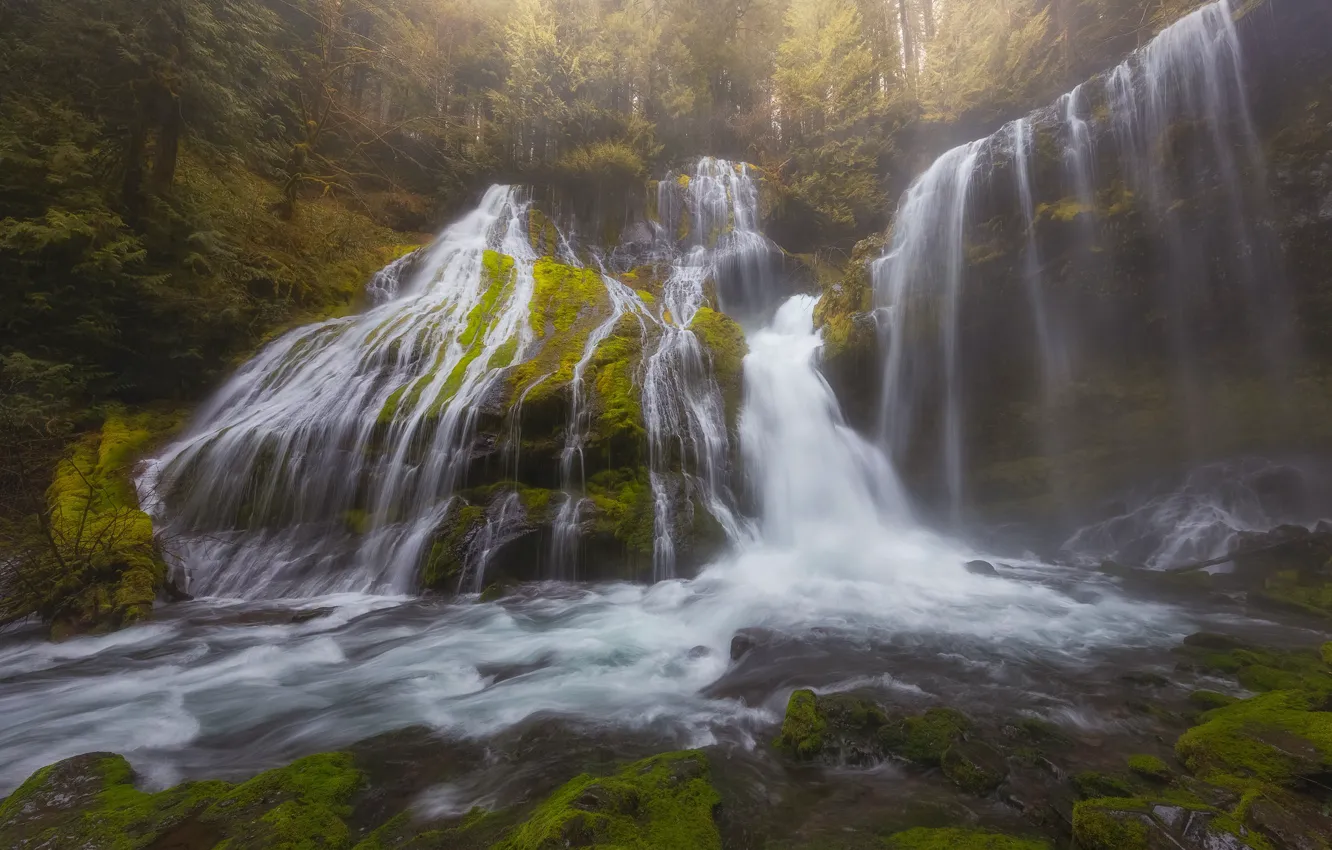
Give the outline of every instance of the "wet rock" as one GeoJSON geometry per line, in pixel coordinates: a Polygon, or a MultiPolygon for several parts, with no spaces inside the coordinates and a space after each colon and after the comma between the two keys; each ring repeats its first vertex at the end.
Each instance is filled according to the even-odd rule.
{"type": "Polygon", "coordinates": [[[769,642],[771,634],[767,629],[747,628],[739,631],[733,636],[730,646],[730,657],[732,661],[736,661],[753,649],[769,642]]]}
{"type": "Polygon", "coordinates": [[[887,751],[898,757],[922,766],[939,766],[949,747],[963,739],[965,733],[971,726],[970,720],[960,712],[947,708],[933,708],[920,715],[884,725],[879,732],[879,740],[887,751]]]}
{"type": "Polygon", "coordinates": [[[848,694],[815,695],[811,690],[797,690],[791,695],[780,734],[774,743],[777,748],[800,760],[819,759],[829,763],[867,766],[883,760],[883,749],[878,734],[889,719],[874,702],[848,694]]]}
{"type": "Polygon", "coordinates": [[[1169,781],[1172,772],[1166,762],[1158,757],[1150,755],[1135,755],[1129,757],[1127,761],[1129,769],[1135,775],[1155,781],[1169,781]]]}
{"type": "Polygon", "coordinates": [[[1263,798],[1256,801],[1248,808],[1247,824],[1283,850],[1327,850],[1332,832],[1332,819],[1311,809],[1293,811],[1269,799],[1263,798]]]}
{"type": "Polygon", "coordinates": [[[4,846],[25,847],[30,836],[33,840],[48,829],[56,828],[79,811],[94,804],[105,785],[104,762],[120,758],[111,753],[92,753],[63,760],[35,774],[9,797],[0,808],[0,837],[6,840],[4,846]]]}
{"type": "Polygon", "coordinates": [[[1134,796],[1134,790],[1131,784],[1125,779],[1093,771],[1083,771],[1073,777],[1073,785],[1084,799],[1107,798],[1128,798],[1134,796]]]}
{"type": "Polygon", "coordinates": [[[983,796],[992,792],[1002,784],[1008,772],[1005,760],[999,752],[979,741],[967,741],[953,744],[943,754],[941,764],[944,775],[955,785],[963,790],[978,796],[983,796]]]}
{"type": "Polygon", "coordinates": [[[964,564],[964,569],[971,574],[985,576],[997,577],[998,573],[995,567],[989,562],[982,560],[974,560],[964,564]]]}
{"type": "Polygon", "coordinates": [[[690,648],[687,657],[691,660],[695,660],[705,658],[712,654],[712,650],[708,647],[701,645],[690,648]]]}
{"type": "Polygon", "coordinates": [[[293,624],[301,624],[332,615],[334,608],[315,608],[296,612],[291,616],[290,621],[293,624]]]}

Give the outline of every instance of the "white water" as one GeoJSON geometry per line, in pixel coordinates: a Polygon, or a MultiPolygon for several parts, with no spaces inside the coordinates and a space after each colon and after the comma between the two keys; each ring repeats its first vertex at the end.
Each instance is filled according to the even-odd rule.
{"type": "MultiPolygon", "coordinates": [[[[302,608],[330,608],[329,615],[294,625],[288,605],[207,599],[164,608],[159,622],[117,634],[53,645],[34,639],[0,644],[0,794],[34,769],[61,757],[92,750],[121,751],[160,784],[190,776],[240,773],[417,723],[462,736],[484,737],[543,714],[670,734],[684,744],[703,745],[723,736],[761,741],[777,718],[790,678],[826,680],[827,671],[774,660],[759,703],[707,694],[733,667],[727,653],[732,634],[744,627],[766,627],[794,640],[843,641],[860,648],[907,642],[931,660],[938,645],[971,658],[972,677],[991,669],[997,687],[1015,660],[1076,667],[1098,647],[1119,649],[1175,640],[1188,628],[1168,609],[1120,599],[1102,585],[1088,604],[1053,588],[1078,583],[1077,575],[1031,563],[1004,569],[1021,580],[970,575],[961,566],[976,554],[915,525],[885,456],[848,430],[815,364],[821,342],[812,325],[813,298],[798,296],[781,307],[770,327],[753,335],[747,361],[743,448],[762,507],[762,533],[693,579],[642,586],[534,585],[500,603],[433,605],[397,597],[350,595],[306,600],[302,608]]],[[[847,680],[891,683],[893,693],[923,694],[914,682],[884,673],[881,661],[847,680]]]]}
{"type": "MultiPolygon", "coordinates": [[[[1124,326],[1109,293],[1077,293],[1075,284],[1090,264],[1112,268],[1120,261],[1113,233],[1102,242],[1093,213],[1100,187],[1116,191],[1146,214],[1152,284],[1144,306],[1131,304],[1129,316],[1156,315],[1170,344],[1180,418],[1194,438],[1184,451],[1194,450],[1218,424],[1200,399],[1204,378],[1195,328],[1214,320],[1218,304],[1237,302],[1242,332],[1233,344],[1261,350],[1272,379],[1287,375],[1292,352],[1289,306],[1282,294],[1279,251],[1260,237],[1265,194],[1263,154],[1255,133],[1243,84],[1242,56],[1229,0],[1218,0],[1181,19],[1105,76],[1098,91],[1084,83],[1048,108],[1004,127],[998,133],[945,152],[910,186],[899,204],[890,245],[872,271],[886,349],[882,419],[883,441],[896,462],[919,457],[933,458],[940,492],[939,508],[957,524],[968,501],[967,460],[978,434],[967,434],[968,412],[987,402],[979,399],[994,345],[1035,332],[1029,385],[1039,389],[1046,416],[1034,441],[1049,450],[1074,442],[1053,420],[1052,410],[1071,384],[1098,380],[1083,354],[1095,330],[1109,362],[1124,358],[1114,347],[1143,328],[1124,326]],[[1000,165],[1012,165],[1028,239],[1021,269],[1029,324],[1016,324],[1002,311],[968,313],[968,305],[985,296],[969,278],[968,249],[989,249],[971,214],[1000,165]],[[1035,231],[1038,197],[1076,205],[1076,248],[1058,280],[1045,284],[1035,231]],[[1194,232],[1185,235],[1178,211],[1184,200],[1215,184],[1227,207],[1219,219],[1230,232],[1210,243],[1194,232]],[[1049,133],[1060,153],[1059,184],[1040,186],[1033,165],[1036,133],[1049,133]],[[1116,148],[1124,186],[1097,172],[1098,151],[1104,143],[1116,148]],[[1059,282],[1067,283],[1055,310],[1046,294],[1059,282]],[[1200,128],[1199,139],[1170,135],[1182,125],[1200,128]],[[964,332],[982,335],[991,345],[966,347],[964,332]],[[1104,110],[1092,109],[1091,95],[1104,93],[1104,110]],[[1238,299],[1223,289],[1239,285],[1238,299]]],[[[1122,259],[1131,268],[1145,258],[1132,254],[1122,259]]]]}
{"type": "Polygon", "coordinates": [[[418,262],[410,280],[402,280],[401,265],[375,279],[372,295],[379,304],[361,315],[314,325],[285,334],[245,365],[197,415],[191,431],[151,464],[139,489],[161,501],[148,500],[192,593],[250,598],[303,597],[335,592],[406,592],[414,586],[415,571],[466,467],[477,412],[503,375],[489,363],[507,342],[520,360],[533,342],[528,320],[535,257],[526,237],[525,207],[511,188],[493,187],[476,210],[446,230],[418,262]],[[503,285],[475,340],[464,338],[470,314],[486,310],[482,255],[489,247],[515,258],[512,279],[503,285]],[[367,504],[368,533],[353,538],[340,529],[357,504],[367,504]],[[386,427],[378,421],[393,397],[397,410],[386,427]]]}

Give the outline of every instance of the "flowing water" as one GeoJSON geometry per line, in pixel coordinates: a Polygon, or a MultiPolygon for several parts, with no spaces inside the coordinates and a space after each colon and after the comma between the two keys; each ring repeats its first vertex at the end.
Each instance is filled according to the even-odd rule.
{"type": "MultiPolygon", "coordinates": [[[[1108,724],[1089,709],[1084,680],[1117,655],[1170,645],[1195,627],[1200,614],[1125,597],[1094,571],[1010,558],[986,576],[966,568],[980,553],[923,525],[902,485],[897,461],[923,433],[938,433],[938,466],[954,521],[964,513],[968,363],[962,351],[969,217],[975,190],[1009,157],[1027,236],[1021,274],[1037,340],[1036,382],[1051,399],[1071,378],[1066,315],[1053,308],[1035,229],[1034,121],[945,153],[905,194],[889,250],[874,270],[887,350],[881,441],[868,441],[849,428],[817,366],[822,346],[810,295],[789,297],[760,223],[754,177],[746,167],[709,159],[659,197],[657,240],[669,267],[656,304],[604,273],[609,309],[589,334],[573,372],[559,471],[561,498],[549,557],[559,577],[577,576],[588,417],[584,377],[600,344],[631,318],[649,343],[640,378],[655,509],[654,585],[531,583],[497,602],[411,598],[417,568],[464,481],[479,420],[508,374],[537,345],[529,321],[536,263],[521,193],[499,186],[420,254],[392,265],[371,281],[366,312],[298,329],[269,344],[202,409],[190,431],[149,464],[139,484],[193,601],[163,606],[153,624],[51,645],[29,628],[0,636],[0,794],[52,760],[97,749],[123,752],[158,784],[196,776],[234,776],[415,724],[478,741],[552,717],[598,730],[633,729],[691,746],[719,741],[747,749],[769,736],[792,686],[871,690],[912,701],[1007,709],[1084,724],[1108,724]],[[732,439],[711,361],[691,326],[708,301],[708,281],[717,281],[719,305],[752,318],[738,438],[753,521],[738,511],[732,439]],[[709,510],[731,537],[731,549],[691,580],[674,579],[678,510],[709,510]],[[732,659],[732,636],[747,629],[758,648],[732,659]]],[[[1173,110],[1209,121],[1224,182],[1236,190],[1235,234],[1250,237],[1241,174],[1254,150],[1225,0],[1184,19],[1107,78],[1109,119],[1092,117],[1085,88],[1069,94],[1054,120],[1064,128],[1063,173],[1084,200],[1096,189],[1095,134],[1109,132],[1134,179],[1171,196],[1149,150],[1173,110]]],[[[1281,477],[1250,469],[1216,473],[1234,492],[1203,476],[1125,504],[1116,519],[1084,531],[1069,548],[1088,558],[1132,548],[1150,563],[1211,551],[1229,534],[1273,520],[1281,477]]],[[[477,589],[522,506],[516,491],[491,500],[461,590],[477,589]]],[[[505,463],[518,469],[522,400],[508,413],[505,463]]],[[[470,802],[451,793],[438,805],[463,812],[470,802]]]]}
{"type": "Polygon", "coordinates": [[[231,776],[419,723],[459,737],[481,738],[552,715],[604,728],[649,730],[683,745],[725,740],[748,747],[776,721],[792,680],[832,688],[873,686],[925,700],[945,666],[968,659],[964,677],[1039,713],[1071,710],[1079,696],[1011,676],[1012,663],[1039,659],[1047,682],[1054,670],[1077,671],[1097,652],[1161,644],[1189,630],[1170,609],[1120,598],[1103,581],[1072,571],[1025,562],[1004,565],[1002,578],[971,575],[962,565],[976,554],[916,525],[886,456],[848,429],[816,365],[821,342],[812,324],[813,298],[798,295],[778,310],[770,326],[753,334],[746,364],[746,403],[740,435],[761,508],[760,533],[691,581],[664,581],[650,586],[537,584],[494,604],[447,603],[385,595],[346,594],[285,601],[207,598],[165,607],[155,623],[108,636],[51,645],[21,634],[0,645],[1,790],[11,788],[33,769],[65,755],[92,750],[119,750],[159,784],[195,776],[231,776]],[[789,642],[773,658],[734,664],[728,655],[732,636],[743,627],[765,629],[789,642]],[[829,645],[843,647],[829,664],[829,645]]]}
{"type": "Polygon", "coordinates": [[[896,461],[933,456],[941,512],[957,523],[969,502],[967,470],[981,433],[967,433],[978,413],[994,406],[994,346],[1007,346],[1020,358],[1003,376],[1017,398],[1029,387],[1045,411],[1034,429],[1047,454],[1077,442],[1054,413],[1072,384],[1102,380],[1094,369],[1124,361],[1123,349],[1159,324],[1166,329],[1184,438],[1180,455],[1199,450],[1226,425],[1205,392],[1204,343],[1196,329],[1215,325],[1223,305],[1231,321],[1232,346],[1251,346],[1264,354],[1267,381],[1289,375],[1293,353],[1289,314],[1265,210],[1265,166],[1244,91],[1241,54],[1229,0],[1218,0],[1180,20],[1100,79],[1078,86],[1050,108],[1013,122],[994,135],[945,152],[914,182],[900,202],[891,242],[873,271],[886,348],[882,423],[884,442],[896,461]],[[1021,223],[1025,246],[1016,268],[1026,293],[1025,317],[995,308],[999,281],[976,277],[990,250],[986,228],[1007,215],[1021,223]],[[1122,265],[1129,281],[1145,263],[1149,304],[1117,309],[1106,292],[1076,293],[1081,281],[1122,265]],[[1146,246],[1119,245],[1117,224],[1101,230],[1100,211],[1117,205],[1146,212],[1146,246]],[[1181,217],[1186,198],[1215,197],[1224,205],[1219,227],[1206,232],[1181,217]],[[1009,203],[1000,173],[1014,175],[1017,194],[1009,203]],[[1050,236],[1037,240],[1041,223],[1050,236]],[[974,335],[989,344],[968,345],[974,335]]]}

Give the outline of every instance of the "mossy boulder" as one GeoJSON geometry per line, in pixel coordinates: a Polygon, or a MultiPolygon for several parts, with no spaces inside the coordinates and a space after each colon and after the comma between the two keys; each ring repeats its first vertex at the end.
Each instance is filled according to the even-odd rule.
{"type": "MultiPolygon", "coordinates": [[[[631,764],[609,777],[579,776],[567,782],[542,802],[489,812],[480,810],[442,822],[422,822],[408,811],[411,801],[428,783],[450,775],[446,769],[421,770],[401,762],[397,744],[423,745],[418,736],[396,733],[358,745],[359,751],[313,755],[238,784],[215,781],[187,783],[155,794],[137,790],[133,771],[123,756],[101,753],[78,756],[39,770],[0,804],[0,846],[17,850],[47,850],[78,847],[82,850],[333,850],[446,847],[456,850],[528,850],[571,846],[638,847],[665,850],[720,850],[720,837],[712,815],[721,800],[711,783],[708,760],[697,751],[666,753],[631,764]]],[[[415,754],[424,761],[458,754],[441,752],[436,747],[415,754]]]]}
{"type": "Polygon", "coordinates": [[[122,756],[101,753],[75,757],[38,771],[0,805],[0,845],[18,850],[57,847],[79,847],[88,850],[136,850],[140,848],[172,846],[172,837],[193,836],[194,846],[209,848],[223,844],[230,850],[259,850],[263,848],[348,848],[352,835],[344,819],[350,812],[349,801],[362,784],[362,775],[354,768],[350,754],[314,755],[236,786],[221,782],[188,783],[153,795],[135,789],[133,771],[122,756]]]}
{"type": "Polygon", "coordinates": [[[962,713],[950,708],[932,708],[920,715],[905,718],[885,725],[879,732],[879,738],[886,750],[899,758],[923,766],[940,766],[950,747],[963,740],[965,734],[971,726],[971,721],[962,713]]]}
{"type": "Polygon", "coordinates": [[[1049,850],[1051,844],[1044,839],[1018,837],[990,831],[958,828],[917,828],[893,834],[884,840],[884,845],[891,850],[1049,850]]]}
{"type": "Polygon", "coordinates": [[[1185,732],[1174,745],[1176,753],[1189,769],[1202,778],[1223,781],[1229,777],[1288,785],[1301,777],[1321,774],[1332,770],[1332,712],[1320,710],[1322,699],[1303,691],[1274,691],[1212,710],[1203,715],[1201,724],[1185,732]]]}
{"type": "Polygon", "coordinates": [[[863,766],[874,764],[882,760],[884,753],[877,739],[877,733],[888,721],[888,717],[875,702],[850,694],[815,695],[812,690],[802,689],[791,694],[780,734],[774,742],[776,748],[800,760],[819,759],[827,763],[863,766]]]}
{"type": "Polygon", "coordinates": [[[882,252],[885,243],[882,237],[874,237],[858,244],[845,268],[837,269],[821,264],[815,264],[816,277],[822,294],[814,312],[815,326],[822,338],[819,367],[842,406],[844,413],[852,424],[864,430],[874,427],[878,416],[877,401],[882,391],[883,360],[878,325],[874,315],[874,297],[870,265],[882,252]]]}
{"type": "Polygon", "coordinates": [[[1132,773],[1141,777],[1157,781],[1167,781],[1171,778],[1172,772],[1168,764],[1162,759],[1156,756],[1148,754],[1131,755],[1127,760],[1127,766],[1132,773]]]}
{"type": "Polygon", "coordinates": [[[181,424],[179,412],[131,412],[115,406],[107,410],[100,429],[75,442],[57,466],[53,482],[47,492],[51,549],[42,553],[51,573],[35,584],[42,592],[31,598],[9,600],[9,604],[25,605],[49,623],[54,638],[109,631],[149,619],[156,599],[167,583],[167,568],[155,541],[152,520],[140,507],[130,478],[133,465],[153,443],[181,424]]]}
{"type": "Polygon", "coordinates": [[[743,362],[748,350],[743,332],[737,323],[726,315],[708,307],[700,307],[690,322],[689,328],[699,339],[707,351],[712,362],[714,375],[722,394],[728,420],[733,426],[738,419],[743,395],[743,362]]]}
{"type": "Polygon", "coordinates": [[[812,690],[801,689],[793,692],[789,698],[780,734],[774,742],[774,746],[800,759],[811,759],[823,752],[827,722],[819,710],[817,697],[812,690]]]}
{"type": "Polygon", "coordinates": [[[712,813],[721,800],[709,780],[709,768],[706,758],[699,752],[667,753],[631,765],[611,777],[580,776],[565,784],[530,814],[526,820],[495,846],[495,850],[539,850],[556,847],[639,847],[666,850],[720,850],[721,841],[712,813]]]}

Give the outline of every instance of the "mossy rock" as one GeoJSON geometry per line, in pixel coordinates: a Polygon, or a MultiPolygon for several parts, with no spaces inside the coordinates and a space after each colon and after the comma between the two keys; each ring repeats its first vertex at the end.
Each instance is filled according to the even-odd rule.
{"type": "Polygon", "coordinates": [[[1125,798],[1134,796],[1134,789],[1130,782],[1122,778],[1093,771],[1085,771],[1077,774],[1072,778],[1073,785],[1083,799],[1106,798],[1125,798]]]}
{"type": "Polygon", "coordinates": [[[1074,806],[1073,833],[1077,846],[1082,850],[1148,850],[1148,839],[1155,826],[1146,810],[1146,801],[1135,799],[1106,798],[1080,801],[1074,806]]]}
{"type": "Polygon", "coordinates": [[[823,750],[827,722],[819,710],[816,696],[812,690],[802,689],[793,692],[789,698],[780,734],[774,742],[774,746],[799,759],[807,760],[818,756],[823,750]]]}
{"type": "Polygon", "coordinates": [[[743,364],[748,348],[742,329],[733,319],[708,307],[700,307],[690,322],[689,328],[698,338],[708,352],[713,367],[715,379],[721,391],[728,421],[734,427],[739,415],[743,392],[743,364]]]}
{"type": "Polygon", "coordinates": [[[610,777],[580,776],[565,784],[534,810],[525,821],[494,846],[494,850],[544,850],[557,847],[635,847],[659,850],[720,850],[721,839],[712,814],[721,801],[710,781],[707,759],[699,752],[666,753],[632,764],[610,777]]]}
{"type": "Polygon", "coordinates": [[[992,792],[1002,784],[1008,772],[1004,757],[998,751],[979,741],[953,743],[944,753],[941,759],[942,772],[957,787],[976,796],[983,796],[992,792]]]}
{"type": "Polygon", "coordinates": [[[1303,776],[1315,775],[1332,770],[1332,712],[1315,710],[1323,705],[1322,698],[1302,691],[1285,690],[1271,692],[1209,711],[1203,715],[1201,724],[1185,732],[1175,744],[1175,752],[1191,771],[1205,780],[1223,781],[1229,777],[1288,785],[1303,776]]]}
{"type": "Polygon", "coordinates": [[[989,831],[957,828],[917,828],[891,835],[884,840],[884,846],[892,850],[1048,850],[1051,846],[1046,840],[1038,838],[1023,838],[989,831]]]}
{"type": "Polygon", "coordinates": [[[1169,781],[1172,775],[1172,771],[1167,763],[1159,757],[1147,754],[1131,755],[1127,760],[1127,765],[1132,774],[1156,781],[1169,781]]]}
{"type": "Polygon", "coordinates": [[[172,838],[192,834],[205,847],[224,846],[231,850],[350,848],[352,835],[344,819],[350,812],[349,800],[361,787],[363,777],[345,752],[308,757],[235,786],[220,782],[188,783],[153,795],[134,788],[134,774],[125,758],[111,754],[92,754],[69,759],[38,771],[0,805],[0,845],[17,850],[76,846],[85,850],[135,850],[172,845],[172,838]]]}
{"type": "Polygon", "coordinates": [[[780,734],[774,742],[776,748],[800,760],[820,759],[830,763],[866,766],[880,762],[884,756],[877,736],[880,729],[889,722],[887,715],[873,701],[850,694],[815,695],[811,690],[803,689],[792,692],[780,734]]]}
{"type": "Polygon", "coordinates": [[[970,720],[960,712],[949,708],[933,708],[918,716],[910,717],[886,725],[879,731],[879,739],[887,751],[905,760],[924,766],[939,766],[949,748],[963,739],[965,733],[971,726],[970,720]]]}
{"type": "Polygon", "coordinates": [[[35,612],[51,624],[51,636],[57,639],[83,633],[103,633],[147,620],[167,578],[167,568],[158,549],[151,518],[141,510],[130,477],[133,464],[154,443],[181,424],[180,413],[130,412],[114,406],[107,410],[100,430],[77,441],[56,468],[55,477],[47,493],[52,534],[58,543],[65,572],[46,578],[44,598],[31,600],[35,612]]]}

